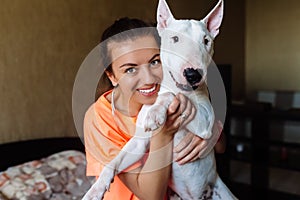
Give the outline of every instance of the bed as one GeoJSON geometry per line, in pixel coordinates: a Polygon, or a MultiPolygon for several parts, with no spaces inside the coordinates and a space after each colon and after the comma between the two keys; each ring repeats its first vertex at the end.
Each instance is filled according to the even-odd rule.
{"type": "Polygon", "coordinates": [[[79,138],[55,138],[41,139],[26,141],[14,142],[0,145],[0,155],[1,159],[0,166],[0,199],[37,200],[47,199],[54,200],[76,200],[82,199],[82,197],[94,181],[94,177],[86,177],[85,173],[86,165],[84,150],[84,146],[79,138]]]}

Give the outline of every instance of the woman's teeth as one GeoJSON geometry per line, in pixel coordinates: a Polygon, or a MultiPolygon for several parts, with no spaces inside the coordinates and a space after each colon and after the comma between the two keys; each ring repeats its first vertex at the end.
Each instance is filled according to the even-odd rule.
{"type": "Polygon", "coordinates": [[[149,89],[140,89],[139,92],[144,93],[149,93],[153,92],[156,88],[156,84],[155,86],[149,89]]]}

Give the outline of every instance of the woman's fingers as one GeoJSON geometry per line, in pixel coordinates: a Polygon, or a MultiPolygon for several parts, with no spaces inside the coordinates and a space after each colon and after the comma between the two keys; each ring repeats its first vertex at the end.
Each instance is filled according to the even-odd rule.
{"type": "Polygon", "coordinates": [[[203,152],[207,145],[207,141],[197,136],[190,132],[180,141],[180,143],[174,148],[175,156],[176,154],[175,161],[178,162],[180,164],[184,164],[188,162],[191,162],[199,158],[202,152],[203,152]]]}
{"type": "MultiPolygon", "coordinates": [[[[179,104],[177,104],[177,108],[176,112],[173,113],[174,124],[177,126],[181,125],[184,126],[191,121],[194,117],[196,113],[196,110],[194,105],[191,101],[190,99],[189,99],[184,95],[180,93],[178,93],[175,97],[179,102],[179,104]]],[[[174,107],[173,108],[174,110],[174,107]]]]}
{"type": "Polygon", "coordinates": [[[168,108],[168,113],[166,114],[171,115],[172,115],[176,113],[181,103],[179,99],[176,97],[174,97],[172,102],[170,104],[168,108]]]}
{"type": "Polygon", "coordinates": [[[177,153],[178,153],[188,146],[191,142],[194,136],[192,133],[188,133],[179,143],[179,144],[174,147],[174,152],[177,153]]]}
{"type": "Polygon", "coordinates": [[[168,128],[166,129],[169,130],[178,130],[179,127],[184,126],[187,124],[195,117],[196,113],[196,109],[194,105],[190,99],[189,99],[184,95],[180,93],[178,93],[174,98],[168,108],[168,112],[167,114],[168,116],[166,124],[168,128]]]}

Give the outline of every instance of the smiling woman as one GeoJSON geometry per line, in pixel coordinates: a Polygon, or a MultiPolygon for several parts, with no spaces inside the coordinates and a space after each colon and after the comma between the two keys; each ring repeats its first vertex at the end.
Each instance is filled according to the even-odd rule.
{"type": "MultiPolygon", "coordinates": [[[[153,104],[157,97],[162,77],[162,71],[160,58],[159,39],[155,28],[140,20],[126,18],[122,18],[116,22],[103,33],[101,51],[102,61],[105,68],[104,76],[109,79],[113,87],[113,89],[107,91],[99,97],[86,113],[84,123],[84,135],[87,159],[87,175],[92,176],[99,176],[102,168],[116,156],[120,152],[122,148],[131,138],[135,132],[135,121],[141,107],[145,104],[153,104]]],[[[163,199],[166,195],[170,172],[170,164],[172,161],[172,144],[173,134],[178,130],[182,120],[179,116],[184,111],[190,114],[185,120],[191,120],[193,117],[193,113],[194,108],[184,95],[178,95],[173,101],[169,108],[168,119],[164,128],[160,130],[152,137],[149,152],[156,151],[164,147],[166,147],[159,157],[163,156],[164,160],[167,160],[168,165],[158,170],[153,168],[160,159],[156,156],[150,156],[139,161],[114,178],[114,182],[110,185],[110,190],[105,194],[104,199],[135,199],[139,198],[156,199],[163,199]],[[154,169],[148,173],[143,173],[145,169],[154,169]],[[154,188],[146,187],[151,184],[154,188]],[[130,173],[133,169],[135,173],[130,173]]]]}
{"type": "MultiPolygon", "coordinates": [[[[148,104],[153,104],[157,98],[163,76],[160,55],[160,41],[155,28],[140,20],[136,19],[123,18],[118,20],[103,33],[100,51],[102,64],[105,68],[103,76],[109,81],[112,87],[106,91],[90,106],[85,115],[84,124],[84,136],[87,164],[87,176],[99,176],[104,167],[114,159],[133,136],[136,130],[136,119],[143,105],[148,104]]],[[[116,200],[124,199],[128,200],[135,199],[166,199],[171,170],[171,166],[173,159],[173,137],[183,122],[186,123],[190,122],[195,116],[195,107],[188,98],[181,94],[177,94],[173,99],[168,108],[167,117],[166,121],[163,127],[153,132],[150,138],[150,144],[142,146],[149,151],[138,162],[131,164],[129,168],[119,171],[109,189],[104,195],[104,199],[116,200]]],[[[204,140],[190,132],[179,142],[175,158],[176,162],[183,164],[199,159],[200,154],[207,144],[204,140]]],[[[103,187],[107,187],[103,183],[91,188],[84,199],[91,199],[95,197],[103,198],[99,193],[98,186],[103,187]]]]}

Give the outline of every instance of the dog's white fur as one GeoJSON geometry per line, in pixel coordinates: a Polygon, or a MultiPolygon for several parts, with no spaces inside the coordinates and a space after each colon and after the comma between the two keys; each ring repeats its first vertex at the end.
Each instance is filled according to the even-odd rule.
{"type": "Polygon", "coordinates": [[[174,97],[174,94],[181,93],[185,94],[194,104],[197,110],[195,118],[184,129],[180,129],[175,135],[174,140],[174,145],[178,144],[186,134],[186,129],[209,141],[208,147],[202,155],[202,159],[183,165],[178,165],[175,161],[172,165],[172,178],[169,186],[182,199],[189,200],[210,197],[213,199],[236,199],[217,174],[213,148],[220,134],[213,134],[214,112],[209,100],[206,86],[207,68],[210,64],[213,53],[213,40],[218,34],[223,15],[223,0],[220,0],[213,10],[203,20],[175,20],[165,0],[160,0],[158,5],[157,18],[158,23],[157,28],[161,38],[161,56],[163,67],[163,79],[158,97],[154,105],[148,106],[144,105],[139,113],[137,121],[136,134],[123,148],[121,152],[106,166],[105,166],[96,182],[84,197],[83,200],[89,200],[95,197],[102,199],[104,195],[115,175],[123,171],[128,167],[138,161],[144,154],[147,150],[150,139],[149,134],[144,130],[154,130],[160,127],[165,121],[168,106],[174,97]],[[182,73],[187,68],[191,68],[202,72],[202,78],[200,82],[195,84],[194,91],[182,73]]]}

